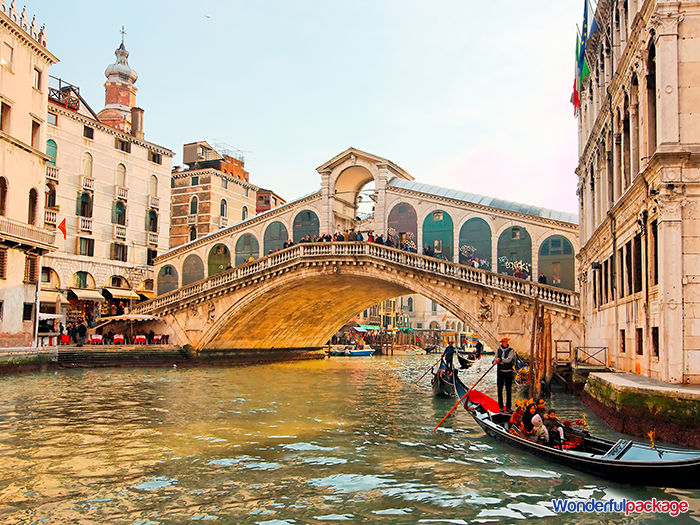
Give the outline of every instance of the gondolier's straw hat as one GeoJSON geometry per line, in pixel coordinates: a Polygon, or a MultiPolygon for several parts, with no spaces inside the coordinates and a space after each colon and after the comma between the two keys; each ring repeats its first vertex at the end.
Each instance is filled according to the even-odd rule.
{"type": "Polygon", "coordinates": [[[508,337],[504,337],[499,341],[504,342],[504,341],[507,342],[509,341],[508,337]]]}

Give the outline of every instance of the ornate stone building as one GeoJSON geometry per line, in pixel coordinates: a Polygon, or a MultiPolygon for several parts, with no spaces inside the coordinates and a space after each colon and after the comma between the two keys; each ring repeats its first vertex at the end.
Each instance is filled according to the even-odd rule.
{"type": "Polygon", "coordinates": [[[700,383],[700,177],[700,124],[696,115],[700,102],[700,50],[697,37],[700,32],[700,3],[683,1],[637,0],[620,1],[600,0],[595,14],[600,27],[587,44],[586,57],[592,73],[582,85],[579,139],[578,193],[580,201],[580,228],[579,277],[581,284],[585,347],[607,347],[610,366],[648,376],[672,383],[700,383]]]}
{"type": "Polygon", "coordinates": [[[37,28],[35,19],[28,20],[24,9],[18,14],[13,0],[9,6],[4,0],[0,0],[0,268],[0,347],[24,347],[33,345],[37,334],[39,273],[41,255],[55,249],[53,232],[43,228],[44,202],[40,195],[44,186],[47,156],[43,153],[47,130],[47,103],[49,67],[59,60],[47,50],[45,30],[37,28]]]}
{"type": "Polygon", "coordinates": [[[105,70],[105,108],[96,114],[82,97],[77,87],[52,77],[48,103],[48,140],[45,144],[49,158],[44,197],[44,225],[54,229],[64,224],[66,239],[61,232],[57,236],[58,251],[43,260],[41,310],[47,312],[66,313],[65,309],[55,307],[53,299],[57,295],[67,309],[68,321],[90,310],[95,316],[100,308],[103,314],[109,312],[111,304],[121,303],[125,306],[153,294],[153,258],[168,249],[170,218],[170,168],[173,151],[144,140],[143,110],[134,106],[136,73],[127,64],[128,53],[123,42],[115,52],[117,60],[105,70]]]}

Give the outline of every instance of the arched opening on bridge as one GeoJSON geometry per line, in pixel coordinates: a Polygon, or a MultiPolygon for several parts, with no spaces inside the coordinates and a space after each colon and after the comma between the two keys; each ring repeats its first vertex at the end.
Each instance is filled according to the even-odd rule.
{"type": "Polygon", "coordinates": [[[402,242],[410,251],[418,251],[417,240],[417,214],[413,206],[407,203],[400,203],[392,208],[388,218],[388,227],[387,234],[391,239],[396,247],[400,247],[402,242]]]}
{"type": "Polygon", "coordinates": [[[157,295],[165,294],[178,288],[178,274],[176,268],[171,265],[164,265],[160,270],[157,279],[157,295]]]}
{"type": "Polygon", "coordinates": [[[190,254],[185,258],[182,269],[182,287],[195,282],[205,278],[203,260],[197,254],[190,254]]]}
{"type": "Polygon", "coordinates": [[[295,244],[300,242],[302,238],[307,236],[311,239],[315,236],[319,236],[319,219],[315,212],[308,210],[303,210],[296,215],[293,224],[293,240],[295,244]]]}
{"type": "Polygon", "coordinates": [[[288,239],[288,233],[286,228],[283,223],[276,221],[267,226],[265,231],[263,241],[264,254],[268,254],[277,250],[281,250],[284,248],[284,244],[288,239]]]}
{"type": "Polygon", "coordinates": [[[532,244],[530,235],[525,228],[517,226],[512,226],[504,231],[500,236],[498,242],[498,265],[497,269],[498,273],[514,276],[520,269],[520,273],[525,272],[523,278],[531,278],[532,254],[532,244]]]}
{"type": "Polygon", "coordinates": [[[481,218],[475,217],[466,221],[460,229],[459,240],[459,264],[469,264],[473,261],[478,261],[478,266],[489,271],[491,268],[491,260],[492,240],[491,229],[487,222],[481,218]]]}
{"type": "Polygon", "coordinates": [[[426,254],[449,261],[453,261],[453,244],[454,234],[453,221],[450,215],[446,212],[442,210],[437,210],[430,213],[425,219],[423,223],[423,238],[424,250],[428,250],[426,254]]]}
{"type": "Polygon", "coordinates": [[[210,251],[208,258],[208,275],[209,277],[225,270],[231,264],[231,256],[230,251],[226,245],[222,244],[215,244],[210,251]]]}
{"type": "Polygon", "coordinates": [[[249,233],[247,233],[240,236],[236,242],[235,251],[235,265],[237,266],[244,263],[251,258],[256,259],[259,257],[259,244],[257,238],[249,233]]]}
{"type": "Polygon", "coordinates": [[[570,290],[574,290],[575,285],[574,268],[574,252],[572,244],[566,237],[559,235],[554,235],[547,238],[540,246],[538,261],[538,271],[540,274],[544,273],[547,284],[563,288],[570,290]]]}

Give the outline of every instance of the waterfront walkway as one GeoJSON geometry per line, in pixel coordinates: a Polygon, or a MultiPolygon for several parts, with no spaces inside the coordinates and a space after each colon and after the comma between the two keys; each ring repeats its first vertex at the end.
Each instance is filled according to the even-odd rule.
{"type": "Polygon", "coordinates": [[[608,372],[594,372],[589,375],[607,383],[612,386],[617,390],[629,389],[636,390],[644,394],[655,393],[688,400],[695,400],[700,401],[700,385],[670,384],[651,378],[627,372],[616,373],[608,372]]]}

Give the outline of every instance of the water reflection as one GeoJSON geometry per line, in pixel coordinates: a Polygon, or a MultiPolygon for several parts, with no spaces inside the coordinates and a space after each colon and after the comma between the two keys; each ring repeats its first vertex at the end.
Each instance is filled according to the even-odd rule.
{"type": "MultiPolygon", "coordinates": [[[[694,516],[699,517],[700,491],[646,489],[614,484],[519,453],[488,438],[462,409],[455,410],[436,434],[432,429],[455,402],[432,397],[428,379],[413,383],[435,359],[431,355],[364,358],[341,358],[236,369],[88,370],[0,378],[0,519],[4,523],[72,522],[165,523],[215,520],[222,523],[292,524],[377,521],[384,523],[470,523],[545,518],[551,523],[569,523],[586,516],[554,513],[552,498],[683,499],[690,501],[694,516]]],[[[614,438],[616,434],[571,396],[558,391],[549,402],[563,419],[578,419],[584,411],[593,430],[614,438]]],[[[471,384],[489,367],[486,361],[463,374],[464,383],[471,384]]],[[[600,516],[607,523],[629,523],[629,518],[613,513],[600,516]]],[[[643,515],[637,521],[665,523],[666,515],[643,515]]],[[[481,385],[486,393],[495,393],[492,376],[481,385]]],[[[688,523],[689,515],[674,520],[688,523]]]]}

